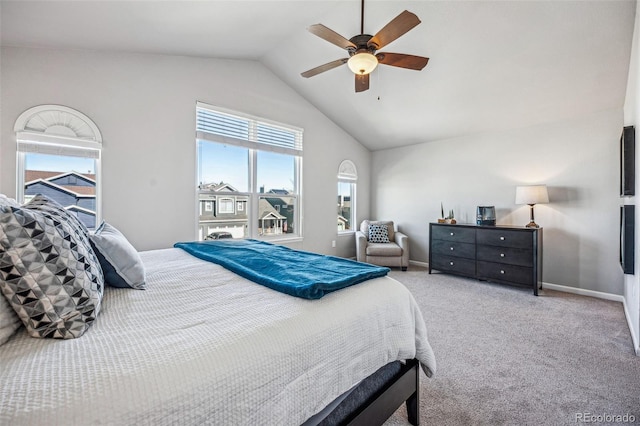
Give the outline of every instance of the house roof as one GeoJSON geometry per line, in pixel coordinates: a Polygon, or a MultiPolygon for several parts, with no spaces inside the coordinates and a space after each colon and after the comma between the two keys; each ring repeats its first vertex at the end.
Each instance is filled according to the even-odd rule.
{"type": "Polygon", "coordinates": [[[286,217],[277,212],[275,209],[266,199],[260,198],[259,201],[259,211],[258,218],[263,219],[269,217],[277,219],[286,219],[286,217]]]}
{"type": "Polygon", "coordinates": [[[216,192],[239,192],[235,187],[230,184],[222,182],[218,183],[209,183],[201,184],[200,187],[201,189],[208,190],[216,192]]]}
{"type": "Polygon", "coordinates": [[[381,65],[371,75],[371,90],[354,94],[354,76],[345,65],[310,78],[300,77],[302,72],[337,59],[349,57],[344,50],[306,31],[310,25],[320,23],[348,39],[360,32],[360,1],[273,1],[244,2],[220,1],[116,1],[94,2],[68,1],[6,1],[2,3],[2,46],[176,55],[243,60],[265,67],[371,151],[381,149],[570,120],[606,110],[622,109],[626,91],[636,9],[636,1],[410,1],[406,0],[365,2],[364,33],[374,34],[405,9],[413,12],[423,22],[379,51],[405,53],[431,58],[424,70],[416,71],[381,65]]]}
{"type": "Polygon", "coordinates": [[[71,174],[73,174],[87,178],[95,183],[95,174],[88,173],[70,172],[43,171],[40,170],[25,170],[25,182],[30,182],[39,179],[48,180],[52,178],[57,178],[65,176],[71,174]]]}
{"type": "Polygon", "coordinates": [[[75,172],[57,172],[33,170],[27,170],[25,173],[25,187],[28,187],[38,183],[41,183],[59,190],[65,192],[69,193],[80,198],[88,198],[95,197],[95,174],[83,174],[75,172]],[[91,186],[67,185],[61,185],[55,183],[52,181],[71,174],[76,175],[82,178],[87,179],[94,184],[91,186]]]}

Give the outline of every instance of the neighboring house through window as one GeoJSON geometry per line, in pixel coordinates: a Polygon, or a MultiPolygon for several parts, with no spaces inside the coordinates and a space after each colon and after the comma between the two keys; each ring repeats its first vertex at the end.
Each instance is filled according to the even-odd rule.
{"type": "Polygon", "coordinates": [[[90,229],[94,229],[99,223],[101,216],[100,181],[100,163],[102,139],[99,130],[93,121],[79,111],[59,105],[40,105],[23,112],[17,119],[14,127],[17,143],[17,192],[16,197],[19,202],[27,202],[37,194],[42,194],[56,201],[77,217],[90,229]]]}
{"type": "Polygon", "coordinates": [[[300,181],[302,162],[302,129],[197,102],[196,110],[198,202],[215,200],[219,209],[211,214],[201,214],[198,221],[198,238],[202,239],[214,232],[230,232],[234,238],[283,237],[301,237],[301,202],[300,181]]]}
{"type": "Polygon", "coordinates": [[[355,224],[355,216],[357,172],[355,165],[351,160],[345,160],[339,165],[338,176],[337,221],[337,228],[338,232],[349,232],[354,230],[355,224]]]}

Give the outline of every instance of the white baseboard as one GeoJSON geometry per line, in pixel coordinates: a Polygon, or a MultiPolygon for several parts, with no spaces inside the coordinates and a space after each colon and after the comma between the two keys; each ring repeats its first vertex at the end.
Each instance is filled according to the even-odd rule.
{"type": "Polygon", "coordinates": [[[426,262],[417,261],[413,260],[409,260],[409,264],[420,266],[427,268],[428,268],[429,264],[426,262]]]}
{"type": "Polygon", "coordinates": [[[623,306],[625,317],[626,317],[632,340],[633,348],[634,346],[635,354],[640,357],[640,343],[633,332],[634,328],[635,329],[632,324],[630,315],[628,311],[627,306],[626,299],[623,298],[623,306]]]}
{"type": "Polygon", "coordinates": [[[598,298],[613,301],[624,303],[624,297],[621,295],[617,295],[608,293],[585,289],[549,283],[544,282],[542,286],[544,288],[564,292],[576,294],[598,298]]]}

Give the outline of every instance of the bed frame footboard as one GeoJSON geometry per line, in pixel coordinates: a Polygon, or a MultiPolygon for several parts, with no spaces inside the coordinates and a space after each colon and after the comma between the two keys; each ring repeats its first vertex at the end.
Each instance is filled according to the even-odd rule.
{"type": "Polygon", "coordinates": [[[373,398],[371,403],[355,414],[346,424],[353,426],[361,425],[365,426],[378,425],[382,424],[400,407],[403,402],[406,402],[409,422],[413,425],[419,425],[419,377],[420,363],[415,359],[407,361],[401,370],[396,379],[386,384],[373,398]]]}

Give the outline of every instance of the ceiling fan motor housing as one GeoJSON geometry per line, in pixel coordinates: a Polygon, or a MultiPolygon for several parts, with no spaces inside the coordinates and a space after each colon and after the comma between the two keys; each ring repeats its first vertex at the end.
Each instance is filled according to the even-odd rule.
{"type": "Polygon", "coordinates": [[[378,47],[373,43],[369,44],[369,42],[374,36],[367,34],[360,34],[352,37],[349,41],[356,45],[356,48],[348,48],[349,55],[352,56],[357,53],[363,52],[367,52],[373,54],[374,54],[378,47]]]}

